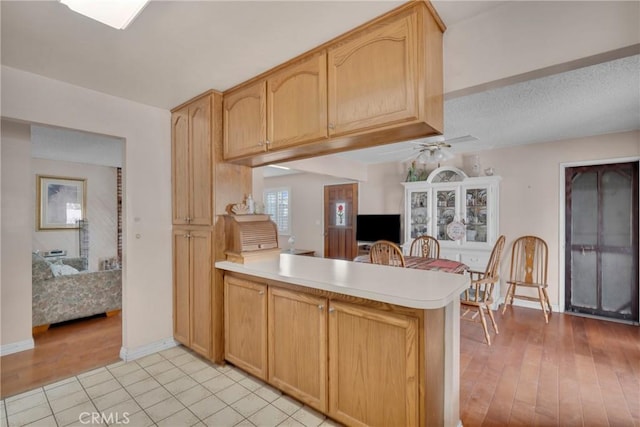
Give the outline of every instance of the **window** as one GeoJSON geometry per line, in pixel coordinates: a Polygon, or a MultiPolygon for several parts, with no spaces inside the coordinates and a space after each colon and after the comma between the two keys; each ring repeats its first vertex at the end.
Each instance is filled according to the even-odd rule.
{"type": "Polygon", "coordinates": [[[290,188],[276,188],[274,189],[268,189],[264,191],[263,196],[265,208],[265,213],[271,216],[271,219],[276,223],[279,234],[290,234],[290,188]]]}

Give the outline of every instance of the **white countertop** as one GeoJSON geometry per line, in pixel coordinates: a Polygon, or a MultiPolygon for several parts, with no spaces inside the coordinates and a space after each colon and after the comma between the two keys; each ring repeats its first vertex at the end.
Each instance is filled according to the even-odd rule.
{"type": "Polygon", "coordinates": [[[356,262],[285,254],[280,254],[279,257],[242,264],[225,261],[215,262],[215,268],[312,288],[324,290],[412,308],[425,309],[435,309],[443,307],[458,299],[460,294],[469,284],[469,275],[457,274],[369,264],[356,262]]]}

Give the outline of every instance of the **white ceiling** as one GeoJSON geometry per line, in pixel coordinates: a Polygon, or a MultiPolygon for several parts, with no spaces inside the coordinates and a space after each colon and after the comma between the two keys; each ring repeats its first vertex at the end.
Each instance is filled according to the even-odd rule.
{"type": "MultiPolygon", "coordinates": [[[[152,1],[126,30],[116,30],[76,14],[57,1],[2,1],[1,6],[1,61],[4,65],[157,107],[169,109],[211,88],[224,90],[295,56],[395,7],[404,1],[152,1]]],[[[506,145],[546,141],[640,128],[640,61],[636,56],[569,72],[446,100],[445,105],[445,137],[450,138],[471,134],[480,139],[477,143],[454,146],[454,151],[465,152],[506,145]]],[[[502,6],[505,1],[433,1],[445,24],[449,26],[502,6]]],[[[411,152],[411,143],[403,143],[342,155],[362,161],[374,163],[405,159],[411,152]],[[383,154],[393,149],[394,154],[383,154]]]]}

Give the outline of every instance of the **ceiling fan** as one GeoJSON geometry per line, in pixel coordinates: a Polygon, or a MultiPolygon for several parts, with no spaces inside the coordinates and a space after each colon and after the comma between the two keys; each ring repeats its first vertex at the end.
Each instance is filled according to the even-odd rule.
{"type": "Polygon", "coordinates": [[[453,157],[453,154],[448,149],[454,144],[465,142],[474,142],[479,140],[471,134],[446,140],[443,136],[434,137],[432,141],[419,143],[413,147],[414,154],[401,161],[403,162],[414,159],[413,160],[421,164],[430,163],[438,163],[442,161],[447,160],[453,157]],[[415,150],[419,150],[416,157],[415,150]]]}

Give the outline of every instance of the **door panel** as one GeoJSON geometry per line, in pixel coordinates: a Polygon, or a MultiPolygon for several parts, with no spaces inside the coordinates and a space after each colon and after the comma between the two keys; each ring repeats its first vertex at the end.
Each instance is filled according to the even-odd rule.
{"type": "Polygon", "coordinates": [[[188,224],[187,218],[189,217],[189,197],[190,191],[189,168],[189,139],[188,108],[184,108],[173,113],[172,114],[172,186],[173,224],[188,224]]]}
{"type": "Polygon", "coordinates": [[[566,245],[565,310],[627,320],[638,321],[638,163],[614,164],[566,168],[566,245]]]}
{"type": "Polygon", "coordinates": [[[190,120],[191,144],[190,148],[191,180],[190,202],[191,206],[190,225],[212,225],[212,207],[213,181],[212,172],[211,113],[210,97],[205,97],[190,108],[190,120]]]}
{"type": "Polygon", "coordinates": [[[326,313],[328,308],[327,299],[282,289],[269,287],[268,321],[269,335],[268,341],[269,355],[269,381],[290,395],[323,412],[327,410],[327,320],[326,313]]]}
{"type": "Polygon", "coordinates": [[[351,260],[357,256],[357,243],[355,239],[355,227],[356,217],[358,213],[358,186],[356,182],[352,184],[346,184],[325,186],[324,193],[324,221],[325,233],[324,254],[325,258],[344,259],[351,260]],[[337,214],[343,210],[343,214],[337,214]],[[344,207],[341,211],[340,206],[344,207]]]}
{"type": "Polygon", "coordinates": [[[178,341],[188,346],[190,345],[190,262],[189,264],[190,256],[189,239],[187,230],[173,230],[174,272],[173,288],[174,294],[173,300],[174,306],[174,338],[178,341]]]}
{"type": "Polygon", "coordinates": [[[267,135],[266,130],[266,82],[262,81],[224,96],[224,109],[223,113],[224,139],[223,143],[224,159],[229,159],[247,156],[265,151],[267,135]]]}
{"type": "Polygon", "coordinates": [[[225,358],[230,362],[253,375],[264,380],[267,380],[267,297],[266,292],[267,286],[253,282],[225,275],[224,282],[225,348],[225,358]]]}
{"type": "Polygon", "coordinates": [[[269,121],[268,132],[271,150],[327,138],[327,124],[326,53],[323,52],[308,59],[301,63],[284,69],[269,79],[267,83],[268,117],[269,121]]]}
{"type": "Polygon", "coordinates": [[[205,357],[211,357],[211,346],[212,334],[211,330],[212,296],[211,290],[212,284],[211,278],[212,270],[212,253],[211,232],[207,231],[190,231],[191,261],[192,281],[191,304],[191,348],[205,357]]]}

